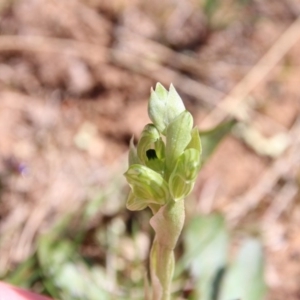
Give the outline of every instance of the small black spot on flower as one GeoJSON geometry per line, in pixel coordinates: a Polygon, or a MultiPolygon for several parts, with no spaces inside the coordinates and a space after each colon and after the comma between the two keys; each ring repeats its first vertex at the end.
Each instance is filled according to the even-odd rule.
{"type": "Polygon", "coordinates": [[[151,160],[157,159],[156,151],[154,149],[150,149],[146,151],[146,154],[148,159],[151,160]]]}

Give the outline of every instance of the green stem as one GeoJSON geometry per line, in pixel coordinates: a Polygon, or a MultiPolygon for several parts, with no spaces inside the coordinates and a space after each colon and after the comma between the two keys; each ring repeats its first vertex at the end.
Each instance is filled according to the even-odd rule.
{"type": "Polygon", "coordinates": [[[170,300],[171,290],[171,286],[174,270],[174,251],[166,248],[166,247],[157,243],[157,240],[154,240],[152,247],[151,254],[151,272],[153,292],[153,300],[161,299],[162,300],[170,300]]]}
{"type": "Polygon", "coordinates": [[[164,206],[151,218],[150,223],[156,233],[151,250],[150,263],[151,276],[153,292],[153,300],[171,300],[171,286],[174,270],[175,263],[174,254],[174,250],[184,224],[185,215],[184,206],[184,200],[175,202],[171,200],[164,206]]]}

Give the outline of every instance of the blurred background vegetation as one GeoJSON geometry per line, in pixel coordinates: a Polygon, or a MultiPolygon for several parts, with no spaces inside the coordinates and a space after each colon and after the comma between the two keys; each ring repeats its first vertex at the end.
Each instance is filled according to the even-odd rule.
{"type": "Polygon", "coordinates": [[[194,192],[186,201],[187,221],[176,253],[178,262],[174,284],[174,298],[179,299],[236,299],[241,292],[244,300],[261,299],[266,290],[268,300],[300,299],[300,208],[299,204],[300,164],[299,156],[300,140],[300,3],[296,0],[186,0],[182,1],[168,0],[153,1],[131,0],[0,0],[0,279],[60,299],[143,299],[143,287],[149,249],[153,233],[148,223],[150,215],[148,211],[134,213],[125,210],[125,201],[128,190],[122,175],[126,168],[128,143],[132,135],[137,138],[147,121],[147,104],[150,88],[158,81],[165,85],[174,84],[203,134],[205,162],[194,192]],[[211,131],[214,127],[229,119],[237,120],[211,131]]]}

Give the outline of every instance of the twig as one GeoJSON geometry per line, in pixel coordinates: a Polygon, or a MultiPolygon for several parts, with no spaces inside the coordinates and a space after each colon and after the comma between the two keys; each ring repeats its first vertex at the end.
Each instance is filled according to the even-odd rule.
{"type": "Polygon", "coordinates": [[[22,51],[54,53],[77,56],[81,57],[94,64],[105,63],[113,63],[144,75],[149,76],[158,81],[165,82],[173,82],[181,90],[188,95],[204,101],[211,105],[218,102],[218,100],[222,97],[222,93],[208,87],[207,86],[180,74],[155,62],[139,58],[135,54],[116,49],[109,49],[96,44],[75,41],[68,39],[62,39],[45,37],[31,36],[0,36],[0,51],[22,51]]]}
{"type": "Polygon", "coordinates": [[[100,46],[95,44],[75,41],[71,39],[67,39],[53,38],[37,36],[26,36],[2,35],[0,38],[0,51],[22,51],[37,52],[56,53],[61,54],[78,56],[83,58],[89,61],[98,62],[107,62],[109,59],[109,49],[100,46]]]}
{"type": "Polygon", "coordinates": [[[284,211],[286,211],[290,205],[291,205],[293,200],[297,194],[299,189],[295,182],[288,182],[277,192],[271,204],[264,217],[265,223],[267,225],[268,225],[272,222],[276,221],[284,211]]]}
{"type": "MultiPolygon", "coordinates": [[[[205,74],[206,66],[202,66],[204,62],[199,60],[192,56],[183,53],[177,52],[159,43],[137,34],[123,27],[118,30],[118,39],[120,47],[124,48],[129,49],[132,54],[136,54],[145,59],[155,61],[156,63],[165,64],[169,65],[172,68],[182,71],[187,71],[198,76],[204,76],[205,74]]],[[[220,91],[220,96],[223,96],[221,92],[220,91]]]]}
{"type": "Polygon", "coordinates": [[[300,38],[300,15],[283,33],[268,51],[247,74],[222,101],[219,105],[215,108],[206,116],[201,125],[205,127],[210,127],[222,121],[228,114],[233,115],[239,118],[238,112],[236,109],[237,105],[247,97],[250,93],[266,76],[300,38]]]}
{"type": "MultiPolygon", "coordinates": [[[[212,112],[221,113],[224,117],[229,114],[245,121],[245,116],[241,117],[233,112],[228,111],[224,103],[232,98],[230,95],[224,98],[223,104],[219,105],[219,101],[224,97],[224,93],[217,90],[190,78],[168,67],[162,66],[159,60],[142,57],[138,56],[134,53],[120,49],[110,49],[96,44],[76,41],[69,39],[65,39],[34,36],[0,36],[0,51],[22,51],[35,52],[56,53],[62,55],[68,55],[80,57],[94,65],[102,63],[112,63],[143,75],[152,78],[156,81],[167,83],[173,82],[176,87],[187,95],[201,101],[214,108],[212,112]]],[[[168,56],[176,62],[174,66],[183,69],[188,68],[192,65],[198,64],[196,59],[177,53],[165,47],[154,42],[149,43],[163,55],[163,60],[166,61],[168,56]]],[[[274,127],[283,130],[282,126],[272,119],[268,119],[274,127]]],[[[247,109],[251,112],[251,108],[247,109]]]]}
{"type": "Polygon", "coordinates": [[[289,133],[290,138],[293,142],[290,148],[285,155],[283,155],[275,161],[273,163],[258,180],[258,183],[251,189],[241,196],[236,199],[233,199],[233,203],[228,209],[228,218],[235,224],[239,223],[239,221],[247,215],[249,211],[255,208],[259,203],[263,197],[271,191],[277,183],[280,178],[288,174],[292,167],[300,164],[299,156],[300,146],[300,120],[299,118],[291,129],[289,133]]]}

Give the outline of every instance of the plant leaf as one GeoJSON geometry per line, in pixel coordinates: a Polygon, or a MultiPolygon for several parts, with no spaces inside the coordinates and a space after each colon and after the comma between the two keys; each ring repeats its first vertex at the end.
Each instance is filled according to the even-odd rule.
{"type": "Polygon", "coordinates": [[[46,277],[44,283],[51,295],[62,300],[77,299],[92,300],[105,299],[109,299],[109,294],[105,289],[108,283],[104,271],[99,267],[88,267],[78,253],[75,251],[73,242],[61,239],[57,236],[53,234],[49,234],[39,238],[37,253],[39,262],[45,277],[46,277]]]}
{"type": "Polygon", "coordinates": [[[192,219],[187,225],[183,237],[184,239],[185,253],[181,261],[178,263],[179,271],[185,268],[189,268],[192,275],[196,283],[195,295],[195,299],[208,300],[212,300],[218,288],[216,285],[217,279],[220,274],[224,269],[227,263],[228,257],[229,237],[224,218],[218,214],[213,214],[206,216],[198,216],[192,219]]]}
{"type": "Polygon", "coordinates": [[[10,273],[5,277],[5,281],[13,285],[25,288],[29,288],[37,279],[40,276],[38,268],[36,255],[33,255],[27,259],[18,266],[15,270],[10,273]]]}
{"type": "Polygon", "coordinates": [[[211,155],[222,140],[231,130],[236,123],[236,120],[230,120],[228,121],[223,123],[210,130],[206,131],[201,131],[199,132],[201,140],[202,148],[202,157],[203,165],[211,155]]]}
{"type": "Polygon", "coordinates": [[[241,248],[235,261],[229,269],[225,276],[219,300],[235,299],[252,300],[259,300],[263,299],[266,291],[266,286],[263,278],[264,276],[264,265],[263,252],[261,244],[258,240],[253,238],[245,241],[241,248]]]}

